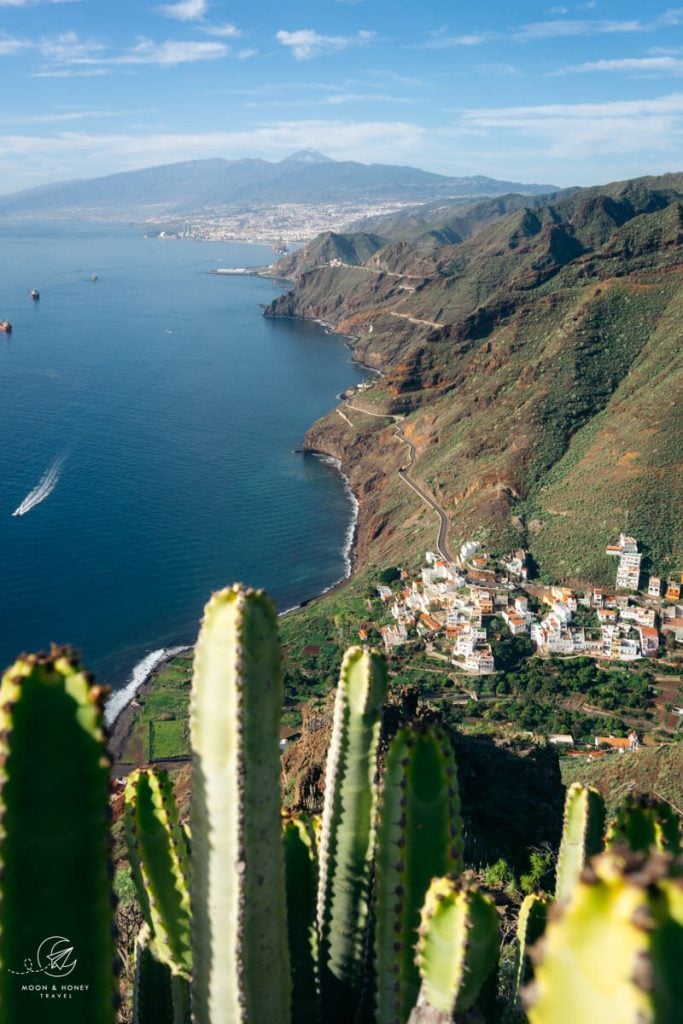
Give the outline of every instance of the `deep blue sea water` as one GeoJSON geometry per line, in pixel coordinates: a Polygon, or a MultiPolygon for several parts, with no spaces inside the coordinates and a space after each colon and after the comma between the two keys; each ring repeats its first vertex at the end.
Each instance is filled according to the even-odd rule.
{"type": "Polygon", "coordinates": [[[21,650],[38,650],[53,641],[76,645],[98,677],[120,687],[147,652],[194,640],[202,608],[212,590],[238,580],[267,589],[282,611],[336,582],[346,571],[344,550],[353,504],[335,467],[295,452],[308,425],[334,405],[336,393],[364,376],[341,341],[312,323],[263,319],[261,309],[280,289],[272,282],[257,278],[212,276],[207,271],[218,266],[257,266],[273,261],[271,250],[259,246],[143,238],[131,227],[104,225],[0,225],[0,318],[13,321],[12,336],[0,335],[0,662],[4,666],[21,650]],[[34,286],[40,290],[40,302],[31,302],[28,292],[34,286]]]}

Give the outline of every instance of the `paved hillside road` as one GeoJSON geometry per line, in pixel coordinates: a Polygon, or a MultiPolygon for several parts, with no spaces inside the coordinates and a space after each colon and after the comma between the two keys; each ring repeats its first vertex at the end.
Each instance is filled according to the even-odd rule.
{"type": "Polygon", "coordinates": [[[435,498],[422,484],[418,482],[409,474],[417,458],[417,452],[414,443],[404,435],[402,426],[403,416],[370,411],[346,402],[347,409],[377,418],[391,419],[395,422],[394,437],[407,446],[409,451],[409,461],[398,469],[398,474],[405,484],[411,488],[439,517],[439,529],[436,547],[439,554],[446,561],[458,564],[458,560],[451,553],[448,543],[448,534],[449,522],[447,513],[440,505],[435,498]]]}
{"type": "Polygon", "coordinates": [[[425,325],[437,329],[445,328],[445,324],[430,321],[423,319],[417,318],[409,314],[395,311],[390,311],[390,315],[396,317],[405,319],[412,323],[420,325],[425,325]]]}

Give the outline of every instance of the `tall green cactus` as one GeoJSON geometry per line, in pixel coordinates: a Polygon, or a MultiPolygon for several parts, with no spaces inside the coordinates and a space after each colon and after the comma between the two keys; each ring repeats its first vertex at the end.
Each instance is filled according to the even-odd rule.
{"type": "Polygon", "coordinates": [[[189,867],[185,834],[180,826],[171,784],[167,773],[148,768],[131,773],[128,778],[125,791],[125,820],[130,864],[143,914],[152,931],[157,957],[171,968],[171,972],[189,979],[191,971],[189,867]]]}
{"type": "Polygon", "coordinates": [[[292,977],[292,1020],[300,1024],[316,1024],[320,1017],[317,974],[317,961],[318,951],[316,921],[317,866],[314,830],[312,822],[304,816],[288,818],[284,828],[288,939],[292,977]]]}
{"type": "Polygon", "coordinates": [[[374,823],[377,787],[376,780],[382,706],[386,695],[386,671],[383,659],[377,653],[358,648],[352,648],[346,652],[342,665],[335,705],[333,729],[326,770],[326,784],[321,838],[318,898],[318,920],[323,1018],[327,1024],[349,1024],[353,1019],[358,1002],[365,951],[365,934],[368,921],[368,893],[374,849],[374,823]]]}
{"type": "Polygon", "coordinates": [[[428,891],[422,912],[417,949],[417,962],[422,983],[418,1002],[410,1017],[410,1024],[448,1024],[475,1004],[482,990],[497,970],[500,936],[498,916],[494,903],[465,877],[459,880],[447,877],[434,879],[428,891]]]}
{"type": "Polygon", "coordinates": [[[149,926],[144,923],[135,941],[135,970],[133,1000],[133,1024],[189,1024],[189,986],[187,980],[178,974],[174,974],[168,964],[159,958],[158,951],[149,926]]]}
{"type": "Polygon", "coordinates": [[[588,857],[601,852],[604,846],[605,816],[605,805],[601,794],[595,789],[575,782],[568,790],[565,803],[563,831],[558,858],[555,897],[561,902],[569,898],[588,857]]]}
{"type": "Polygon", "coordinates": [[[0,692],[0,964],[0,1019],[9,1022],[48,1020],[48,1003],[31,986],[46,986],[49,992],[64,993],[62,986],[79,986],[70,998],[54,996],[49,999],[49,1021],[58,1024],[71,1024],[76,1018],[94,1024],[112,1024],[118,997],[113,929],[109,825],[110,759],[106,752],[101,708],[106,688],[94,686],[69,651],[55,648],[49,656],[32,656],[18,660],[3,676],[0,692]]]}
{"type": "Polygon", "coordinates": [[[680,821],[668,802],[644,795],[628,796],[621,801],[607,834],[607,846],[612,847],[617,844],[624,843],[632,850],[646,852],[652,848],[660,852],[680,853],[681,849],[680,821]]]}
{"type": "Polygon", "coordinates": [[[279,725],[283,692],[276,614],[265,594],[237,587],[214,594],[208,603],[195,652],[191,708],[191,738],[194,755],[191,806],[192,838],[192,867],[193,1019],[198,1024],[290,1024],[290,973],[286,934],[284,872],[279,799],[279,725]]]}
{"type": "Polygon", "coordinates": [[[543,937],[534,950],[535,967],[534,980],[525,993],[530,1024],[594,1024],[598,1021],[635,1022],[654,1024],[679,1024],[683,997],[683,864],[674,867],[668,857],[612,851],[594,858],[582,874],[569,900],[560,905],[549,921],[543,937]]]}
{"type": "Polygon", "coordinates": [[[405,1024],[419,995],[420,979],[413,955],[421,909],[432,878],[462,870],[462,827],[456,767],[450,742],[441,727],[401,729],[391,742],[385,764],[377,838],[375,894],[375,952],[377,983],[377,1024],[405,1024]]]}
{"type": "Polygon", "coordinates": [[[514,1002],[517,1003],[522,986],[529,981],[533,973],[529,953],[530,948],[540,939],[545,929],[550,905],[550,897],[532,893],[524,898],[519,910],[516,933],[517,943],[514,992],[514,1002]]]}

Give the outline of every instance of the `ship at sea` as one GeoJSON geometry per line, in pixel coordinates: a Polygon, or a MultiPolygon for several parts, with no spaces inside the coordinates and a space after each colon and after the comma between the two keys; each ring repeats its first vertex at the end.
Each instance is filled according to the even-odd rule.
{"type": "Polygon", "coordinates": [[[32,288],[30,292],[30,298],[35,301],[35,300],[39,300],[40,296],[38,289],[34,288],[32,288]]]}
{"type": "Polygon", "coordinates": [[[8,334],[12,332],[12,325],[10,321],[6,320],[0,320],[0,331],[8,334]]]}
{"type": "Polygon", "coordinates": [[[287,254],[289,250],[286,242],[281,238],[273,244],[273,250],[274,254],[278,256],[282,256],[287,254]]]}

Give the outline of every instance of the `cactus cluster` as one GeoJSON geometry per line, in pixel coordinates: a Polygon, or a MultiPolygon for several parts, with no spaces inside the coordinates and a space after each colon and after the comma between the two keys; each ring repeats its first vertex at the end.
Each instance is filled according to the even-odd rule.
{"type": "MultiPolygon", "coordinates": [[[[282,678],[276,614],[263,593],[236,587],[216,593],[207,606],[196,650],[191,706],[191,735],[194,758],[191,803],[191,843],[178,815],[167,773],[144,767],[131,774],[125,789],[125,822],[131,870],[145,922],[136,941],[134,1024],[267,1024],[445,1024],[496,1021],[500,925],[496,904],[465,869],[456,766],[449,738],[439,726],[418,724],[401,728],[382,749],[382,711],[388,685],[382,657],[362,647],[348,650],[341,668],[328,761],[322,821],[280,815],[278,732],[282,701],[282,678]]],[[[38,967],[30,960],[35,934],[68,937],[89,988],[76,1014],[71,1003],[50,1013],[49,1021],[86,1020],[91,1024],[113,1024],[117,989],[108,844],[109,764],[101,721],[102,688],[96,688],[67,651],[54,651],[49,657],[20,659],[4,676],[0,691],[0,1020],[38,1022],[21,989],[21,973],[38,967]]],[[[598,792],[576,784],[568,791],[554,902],[546,893],[527,896],[519,913],[513,1001],[520,992],[531,1024],[645,1021],[673,1024],[682,1002],[680,963],[683,956],[683,870],[678,819],[663,801],[627,800],[606,833],[604,804],[598,792]]]]}

